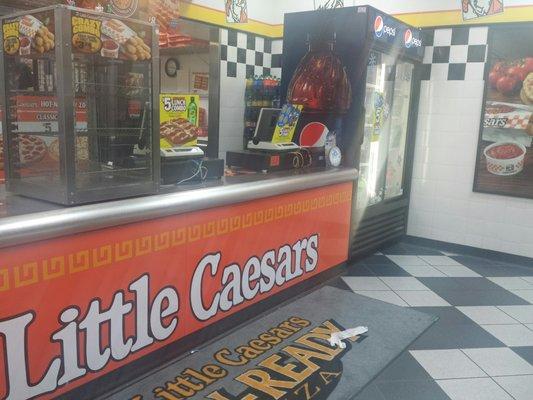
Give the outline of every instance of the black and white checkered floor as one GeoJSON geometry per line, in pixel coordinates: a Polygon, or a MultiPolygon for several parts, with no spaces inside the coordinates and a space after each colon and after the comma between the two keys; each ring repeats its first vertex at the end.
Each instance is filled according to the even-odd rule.
{"type": "Polygon", "coordinates": [[[335,286],[372,298],[439,316],[440,320],[412,344],[410,348],[385,369],[356,399],[361,400],[533,400],[533,268],[485,258],[442,252],[435,248],[420,247],[409,243],[400,243],[350,266],[347,274],[333,282],[335,286]]]}

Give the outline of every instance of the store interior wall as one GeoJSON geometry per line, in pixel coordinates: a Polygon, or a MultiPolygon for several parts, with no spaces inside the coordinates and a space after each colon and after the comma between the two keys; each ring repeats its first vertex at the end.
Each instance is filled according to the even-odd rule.
{"type": "Polygon", "coordinates": [[[533,258],[533,200],[478,193],[473,192],[473,184],[484,89],[483,73],[486,59],[487,27],[437,29],[428,43],[424,59],[424,79],[421,85],[420,101],[408,230],[409,235],[519,255],[533,258]],[[465,29],[468,43],[451,45],[452,37],[465,37],[465,29]],[[478,57],[471,57],[476,52],[478,57]]]}
{"type": "Polygon", "coordinates": [[[219,158],[225,158],[227,151],[236,151],[243,150],[244,120],[246,79],[263,76],[271,76],[281,78],[281,66],[282,40],[275,40],[247,33],[224,29],[221,29],[221,49],[220,94],[219,158]]]}

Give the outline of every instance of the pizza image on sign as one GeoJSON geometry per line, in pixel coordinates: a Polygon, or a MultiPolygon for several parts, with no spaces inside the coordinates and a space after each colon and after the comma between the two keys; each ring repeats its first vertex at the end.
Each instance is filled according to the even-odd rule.
{"type": "Polygon", "coordinates": [[[109,0],[109,5],[110,11],[114,14],[124,17],[130,17],[136,13],[138,9],[138,4],[139,6],[138,0],[109,0]]]}

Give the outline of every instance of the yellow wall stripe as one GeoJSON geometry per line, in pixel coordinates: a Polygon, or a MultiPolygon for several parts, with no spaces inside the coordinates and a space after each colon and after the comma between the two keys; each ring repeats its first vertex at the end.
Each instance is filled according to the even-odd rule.
{"type": "MultiPolygon", "coordinates": [[[[506,7],[504,13],[488,17],[480,18],[468,21],[463,21],[461,10],[427,12],[396,14],[394,16],[406,23],[418,27],[484,24],[533,21],[533,5],[531,6],[520,6],[506,7]]],[[[242,24],[237,24],[227,23],[224,11],[219,10],[204,6],[193,4],[186,0],[182,0],[180,6],[180,14],[185,18],[228,28],[235,29],[263,36],[275,38],[279,38],[283,37],[283,24],[270,24],[256,20],[250,19],[248,23],[242,24]]]]}
{"type": "Polygon", "coordinates": [[[182,0],[180,3],[180,12],[181,16],[188,19],[195,20],[223,27],[235,29],[269,37],[283,37],[283,25],[274,25],[251,19],[250,18],[248,23],[243,24],[227,23],[225,12],[215,9],[195,4],[182,0]]]}

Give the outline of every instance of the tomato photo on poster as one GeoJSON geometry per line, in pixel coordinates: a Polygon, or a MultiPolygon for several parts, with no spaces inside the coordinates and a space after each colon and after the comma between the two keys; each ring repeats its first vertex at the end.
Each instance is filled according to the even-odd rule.
{"type": "Polygon", "coordinates": [[[533,32],[533,26],[529,25],[502,28],[494,27],[490,28],[489,35],[485,97],[480,131],[477,168],[474,187],[476,191],[522,197],[533,197],[533,45],[530,39],[533,32]]]}

